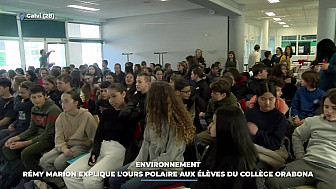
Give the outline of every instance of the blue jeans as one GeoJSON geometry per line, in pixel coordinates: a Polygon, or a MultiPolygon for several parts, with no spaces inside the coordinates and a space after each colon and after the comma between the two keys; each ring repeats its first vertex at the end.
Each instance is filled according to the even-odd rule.
{"type": "MultiPolygon", "coordinates": [[[[149,177],[137,177],[133,178],[123,177],[112,177],[110,178],[109,179],[110,189],[142,189],[147,188],[145,189],[154,188],[170,185],[176,183],[174,182],[152,182],[140,181],[143,179],[152,179],[149,177]]],[[[115,171],[126,171],[130,164],[128,164],[115,171]]]]}

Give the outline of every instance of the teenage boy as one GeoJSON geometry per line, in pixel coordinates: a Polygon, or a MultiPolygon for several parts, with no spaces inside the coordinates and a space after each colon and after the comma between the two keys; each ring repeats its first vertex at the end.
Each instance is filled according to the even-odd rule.
{"type": "MultiPolygon", "coordinates": [[[[146,73],[142,73],[138,75],[136,81],[136,87],[137,91],[134,96],[133,99],[133,103],[135,107],[139,112],[139,120],[141,127],[141,133],[143,133],[146,121],[145,122],[146,114],[145,105],[146,95],[148,91],[151,84],[151,76],[148,74],[146,73]]],[[[140,137],[141,139],[143,138],[141,137],[140,137]]]]}
{"type": "Polygon", "coordinates": [[[257,64],[252,67],[253,76],[254,77],[250,79],[247,84],[248,86],[247,98],[249,99],[253,96],[257,94],[257,91],[261,83],[267,79],[268,74],[267,70],[267,66],[263,64],[257,64]]]}
{"type": "Polygon", "coordinates": [[[111,104],[109,103],[109,99],[107,93],[107,91],[108,87],[112,84],[108,81],[105,81],[101,83],[100,88],[100,92],[99,99],[96,101],[95,110],[92,114],[93,115],[98,115],[99,118],[100,116],[105,109],[109,109],[112,108],[111,104]]]}
{"type": "Polygon", "coordinates": [[[54,147],[55,133],[55,122],[58,116],[61,112],[60,108],[50,99],[47,98],[45,89],[39,85],[33,85],[30,89],[30,98],[34,106],[31,111],[31,120],[29,128],[24,132],[7,140],[3,149],[3,154],[6,159],[10,161],[21,159],[24,166],[27,170],[38,171],[42,170],[39,165],[39,161],[42,156],[43,152],[54,147]]]}
{"type": "MultiPolygon", "coordinates": [[[[237,99],[234,95],[230,90],[231,86],[230,82],[224,79],[215,82],[210,85],[210,89],[212,90],[211,96],[212,98],[209,102],[205,115],[205,119],[207,124],[209,125],[213,120],[212,119],[215,112],[218,108],[225,106],[236,106],[237,108],[237,99]]],[[[205,145],[209,145],[213,139],[210,135],[209,129],[197,134],[198,139],[205,145]]]]}
{"type": "Polygon", "coordinates": [[[215,81],[217,81],[219,77],[218,71],[219,69],[218,64],[215,63],[211,65],[211,70],[209,74],[207,75],[206,76],[207,81],[209,85],[215,81]]]}
{"type": "Polygon", "coordinates": [[[9,79],[5,78],[0,78],[0,130],[7,129],[10,124],[14,121],[17,116],[17,115],[13,108],[14,108],[14,99],[11,93],[10,94],[11,82],[9,79]]]}
{"type": "Polygon", "coordinates": [[[63,74],[57,77],[57,86],[58,90],[62,92],[63,94],[63,92],[67,92],[73,90],[74,90],[71,85],[72,79],[71,75],[67,74],[63,74]]]}
{"type": "Polygon", "coordinates": [[[102,63],[102,73],[104,77],[107,72],[111,72],[111,70],[107,67],[108,65],[108,61],[107,60],[103,60],[102,63]]]}

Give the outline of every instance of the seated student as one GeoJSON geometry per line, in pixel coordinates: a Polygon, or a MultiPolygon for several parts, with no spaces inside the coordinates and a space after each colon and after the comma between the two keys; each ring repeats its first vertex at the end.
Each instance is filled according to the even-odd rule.
{"type": "Polygon", "coordinates": [[[17,115],[13,108],[14,108],[14,99],[11,93],[10,94],[11,82],[9,79],[5,78],[0,78],[0,130],[7,129],[10,124],[16,119],[17,115]]]}
{"type": "Polygon", "coordinates": [[[336,136],[336,89],[331,89],[325,94],[323,105],[323,110],[324,114],[317,116],[307,118],[301,126],[296,128],[292,137],[294,154],[297,160],[288,164],[282,171],[296,171],[312,171],[314,177],[277,177],[269,178],[266,182],[266,186],[271,189],[290,188],[302,185],[307,185],[316,184],[316,188],[335,188],[336,182],[335,178],[331,175],[336,175],[336,150],[336,144],[335,140],[336,136]],[[303,145],[307,141],[309,141],[306,152],[306,154],[303,145]]]}
{"type": "Polygon", "coordinates": [[[189,84],[187,83],[185,79],[183,79],[175,81],[174,86],[175,92],[177,96],[181,97],[185,106],[186,106],[188,111],[190,114],[194,124],[196,128],[196,134],[204,130],[201,127],[201,125],[198,112],[199,107],[198,106],[198,98],[194,96],[191,96],[191,88],[189,84]]]}
{"type": "MultiPolygon", "coordinates": [[[[274,84],[269,82],[263,82],[258,89],[257,94],[257,98],[258,106],[252,109],[248,109],[245,114],[248,125],[252,139],[254,143],[261,147],[256,149],[263,149],[265,148],[271,151],[275,151],[280,149],[281,143],[284,137],[288,127],[288,123],[284,114],[275,109],[276,94],[276,90],[274,84]]],[[[258,163],[258,168],[262,170],[272,170],[275,165],[271,165],[262,158],[258,163]]],[[[285,158],[282,163],[284,164],[285,158]]]]}
{"type": "MultiPolygon", "coordinates": [[[[30,96],[30,91],[29,93],[30,88],[33,84],[33,83],[29,81],[25,81],[20,84],[19,89],[19,95],[15,98],[14,103],[14,111],[18,113],[17,120],[12,123],[8,126],[8,129],[1,130],[0,133],[0,147],[2,148],[7,140],[12,137],[17,135],[25,131],[29,126],[31,118],[31,108],[34,106],[29,98],[30,96]]],[[[0,154],[2,153],[1,151],[0,154]]]]}
{"type": "MultiPolygon", "coordinates": [[[[40,164],[44,171],[63,171],[68,165],[67,160],[71,159],[77,156],[87,152],[91,149],[96,131],[98,123],[94,119],[92,115],[85,109],[79,107],[81,102],[80,96],[74,91],[69,91],[62,94],[62,99],[61,99],[63,111],[58,117],[55,124],[55,148],[48,152],[44,154],[40,160],[40,164]]],[[[61,178],[55,179],[49,178],[45,178],[44,181],[55,183],[58,187],[65,186],[61,178]]]]}
{"type": "Polygon", "coordinates": [[[158,68],[154,69],[154,75],[157,81],[162,81],[163,79],[163,70],[161,68],[158,68]]]}
{"type": "Polygon", "coordinates": [[[45,68],[41,68],[39,71],[39,79],[37,84],[42,85],[43,85],[43,79],[49,75],[49,70],[45,68]]]}
{"type": "Polygon", "coordinates": [[[248,86],[247,99],[249,99],[253,96],[257,94],[258,89],[261,83],[266,79],[267,79],[268,74],[267,70],[267,66],[266,66],[263,64],[257,64],[252,67],[253,77],[252,79],[251,77],[247,84],[248,86]]]}
{"type": "Polygon", "coordinates": [[[25,74],[26,80],[29,81],[34,82],[32,83],[36,84],[38,83],[38,79],[34,71],[32,70],[27,70],[25,74]]]}
{"type": "Polygon", "coordinates": [[[274,65],[272,72],[272,75],[282,79],[286,82],[285,87],[282,89],[283,95],[280,97],[284,99],[289,107],[291,107],[291,102],[294,97],[297,90],[296,83],[296,78],[290,76],[288,72],[290,72],[289,71],[286,65],[281,63],[274,65]]]}
{"type": "Polygon", "coordinates": [[[116,82],[122,83],[120,82],[124,81],[125,75],[125,73],[121,71],[121,65],[118,63],[117,62],[114,66],[115,74],[116,74],[115,79],[116,77],[116,82]]]}
{"type": "MultiPolygon", "coordinates": [[[[237,107],[237,100],[235,96],[230,92],[231,84],[226,80],[222,79],[220,80],[215,82],[210,85],[210,89],[212,90],[212,98],[209,102],[205,115],[205,119],[207,124],[209,125],[212,121],[213,115],[215,112],[219,107],[228,106],[233,106],[237,107]]],[[[209,145],[211,143],[212,139],[208,130],[207,130],[197,134],[197,136],[201,142],[205,145],[209,145]]],[[[199,115],[202,116],[203,112],[199,115]]]]}
{"type": "Polygon", "coordinates": [[[175,70],[172,74],[167,77],[167,80],[170,86],[174,89],[174,82],[181,79],[184,79],[184,77],[177,72],[175,70]]]}
{"type": "MultiPolygon", "coordinates": [[[[123,164],[127,147],[133,142],[135,138],[134,134],[138,121],[137,113],[134,109],[132,102],[128,101],[126,88],[120,83],[109,85],[108,91],[109,101],[113,108],[111,109],[107,109],[102,113],[101,118],[94,140],[93,148],[91,154],[88,154],[82,157],[67,167],[65,171],[70,172],[84,172],[88,171],[93,172],[99,172],[112,171],[121,167],[123,164]]],[[[104,178],[95,176],[85,177],[81,177],[77,175],[76,177],[63,177],[66,184],[67,188],[71,189],[84,188],[94,188],[101,189],[103,188],[104,178]]]]}
{"type": "Polygon", "coordinates": [[[22,75],[16,75],[14,78],[13,83],[12,81],[13,96],[14,97],[16,97],[19,93],[19,87],[22,82],[26,81],[26,78],[22,75]]]}
{"type": "Polygon", "coordinates": [[[60,107],[61,109],[61,105],[60,103],[62,92],[57,89],[57,82],[55,77],[51,76],[46,76],[43,80],[43,86],[45,89],[47,93],[47,97],[54,101],[56,105],[60,107]]]}
{"type": "Polygon", "coordinates": [[[206,75],[206,77],[208,84],[209,85],[215,81],[218,80],[219,76],[218,69],[219,71],[218,64],[215,63],[211,65],[211,69],[210,73],[206,75]]]}
{"type": "Polygon", "coordinates": [[[150,87],[151,83],[151,77],[149,74],[145,73],[142,73],[138,75],[136,81],[136,87],[137,91],[134,95],[133,100],[133,104],[136,110],[139,114],[139,120],[141,127],[141,131],[142,135],[140,136],[139,140],[143,138],[143,134],[146,123],[146,105],[145,107],[146,101],[147,93],[150,87]]]}
{"type": "MultiPolygon", "coordinates": [[[[100,83],[101,79],[101,72],[99,68],[93,65],[90,65],[88,68],[88,73],[90,73],[93,77],[93,82],[94,84],[99,83],[100,83]]],[[[85,78],[85,75],[84,76],[85,78]]]]}
{"type": "MultiPolygon", "coordinates": [[[[286,114],[289,109],[286,103],[281,97],[282,93],[282,89],[285,85],[285,82],[281,79],[274,76],[272,76],[268,78],[268,80],[269,82],[274,83],[276,90],[276,98],[275,109],[279,111],[284,114],[286,114]]],[[[247,102],[248,106],[250,109],[254,108],[254,107],[257,102],[257,96],[255,95],[247,102]]]]}
{"type": "Polygon", "coordinates": [[[71,72],[71,68],[69,67],[62,67],[61,72],[61,74],[69,74],[70,76],[71,72]]]}
{"type": "Polygon", "coordinates": [[[191,73],[191,79],[196,82],[195,89],[196,87],[196,94],[200,99],[201,103],[204,103],[206,107],[207,106],[210,99],[210,92],[208,84],[203,78],[204,77],[203,70],[200,68],[194,68],[191,73]]]}
{"type": "Polygon", "coordinates": [[[316,114],[316,110],[318,109],[320,105],[320,101],[325,93],[324,91],[318,88],[317,89],[318,81],[319,77],[317,72],[312,71],[307,71],[302,74],[302,78],[301,83],[302,87],[298,89],[292,101],[291,112],[294,119],[294,123],[297,125],[301,125],[307,117],[312,117],[316,114]]]}
{"type": "MultiPolygon", "coordinates": [[[[195,128],[194,127],[188,112],[180,98],[176,96],[174,90],[165,82],[160,81],[156,82],[153,82],[148,92],[148,99],[152,99],[146,102],[147,112],[147,122],[144,134],[144,139],[139,153],[136,159],[132,163],[121,168],[120,170],[139,171],[182,171],[183,168],[142,168],[136,167],[136,162],[155,162],[159,161],[166,162],[183,162],[184,160],[183,154],[187,145],[193,141],[195,128]]],[[[172,182],[142,182],[140,177],[131,178],[125,177],[120,178],[114,177],[116,178],[110,178],[110,189],[116,189],[121,188],[128,189],[128,188],[132,189],[153,188],[172,184],[172,182]]]]}
{"type": "Polygon", "coordinates": [[[135,76],[132,72],[128,72],[127,74],[126,72],[125,78],[123,83],[124,85],[127,89],[128,92],[132,97],[136,91],[136,87],[135,82],[136,84],[135,76]]]}
{"type": "MultiPolygon", "coordinates": [[[[206,152],[201,163],[200,170],[207,171],[207,170],[214,171],[257,171],[256,166],[258,158],[257,152],[251,139],[248,128],[246,127],[247,123],[243,113],[239,107],[219,107],[213,116],[213,120],[209,126],[210,128],[210,134],[213,140],[210,146],[206,152]]],[[[190,185],[192,189],[214,188],[232,188],[236,189],[241,188],[257,188],[255,178],[241,177],[211,177],[209,178],[198,178],[198,182],[194,182],[190,185]]]]}
{"type": "Polygon", "coordinates": [[[264,56],[265,54],[265,58],[266,59],[262,60],[262,63],[268,67],[269,68],[273,68],[274,66],[274,62],[272,62],[272,56],[271,51],[265,51],[264,56]]]}
{"type": "Polygon", "coordinates": [[[105,81],[101,83],[100,88],[100,93],[99,98],[96,102],[96,104],[95,111],[91,114],[94,115],[98,115],[98,117],[100,117],[102,113],[105,109],[109,109],[112,108],[111,104],[109,102],[108,94],[107,92],[108,88],[111,84],[110,82],[106,81],[105,81]]]}
{"type": "Polygon", "coordinates": [[[104,81],[107,81],[111,83],[111,84],[116,82],[116,75],[112,72],[108,72],[105,74],[105,78],[104,81]]]}
{"type": "Polygon", "coordinates": [[[242,75],[236,68],[229,68],[227,71],[227,73],[231,73],[233,77],[234,81],[234,84],[231,91],[235,95],[237,99],[247,99],[246,95],[248,91],[247,82],[247,77],[242,75]]]}
{"type": "Polygon", "coordinates": [[[62,92],[62,93],[65,92],[69,91],[74,90],[72,87],[71,82],[72,84],[72,77],[68,74],[63,74],[57,77],[57,86],[58,90],[62,92]]]}
{"type": "Polygon", "coordinates": [[[95,101],[97,100],[97,96],[96,93],[99,88],[95,85],[93,80],[94,78],[94,77],[91,73],[87,73],[84,75],[85,83],[81,89],[81,98],[83,102],[83,108],[88,109],[90,113],[95,111],[95,101]]]}
{"type": "Polygon", "coordinates": [[[54,147],[55,123],[56,120],[61,111],[57,105],[51,100],[47,98],[45,89],[39,85],[33,85],[30,89],[30,98],[34,106],[31,110],[31,120],[29,128],[24,132],[7,140],[2,150],[5,158],[10,161],[14,160],[21,159],[26,169],[34,171],[40,171],[39,160],[42,155],[46,150],[54,147]]]}

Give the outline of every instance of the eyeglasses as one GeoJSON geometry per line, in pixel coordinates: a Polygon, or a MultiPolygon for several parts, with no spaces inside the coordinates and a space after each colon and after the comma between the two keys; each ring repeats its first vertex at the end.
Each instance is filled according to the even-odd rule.
{"type": "Polygon", "coordinates": [[[190,94],[191,92],[191,90],[187,90],[189,91],[179,91],[185,93],[186,94],[190,94]]]}
{"type": "Polygon", "coordinates": [[[60,99],[59,104],[67,104],[71,102],[72,101],[74,100],[63,99],[65,100],[61,100],[60,99]]]}

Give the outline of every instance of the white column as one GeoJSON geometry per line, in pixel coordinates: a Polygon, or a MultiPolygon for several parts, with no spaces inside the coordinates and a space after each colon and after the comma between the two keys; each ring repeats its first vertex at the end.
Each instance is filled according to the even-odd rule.
{"type": "Polygon", "coordinates": [[[268,50],[268,41],[269,25],[269,20],[264,20],[262,24],[261,33],[261,50],[268,50]]]}
{"type": "Polygon", "coordinates": [[[336,15],[336,8],[332,8],[331,4],[332,5],[330,0],[319,0],[318,22],[317,29],[317,42],[321,41],[323,39],[328,38],[332,40],[336,39],[335,38],[335,29],[336,19],[335,21],[336,15]]]}
{"type": "Polygon", "coordinates": [[[236,58],[238,62],[238,69],[241,73],[243,71],[244,59],[244,28],[245,30],[244,23],[244,16],[232,16],[234,17],[229,17],[229,47],[228,51],[234,51],[236,58]]]}

